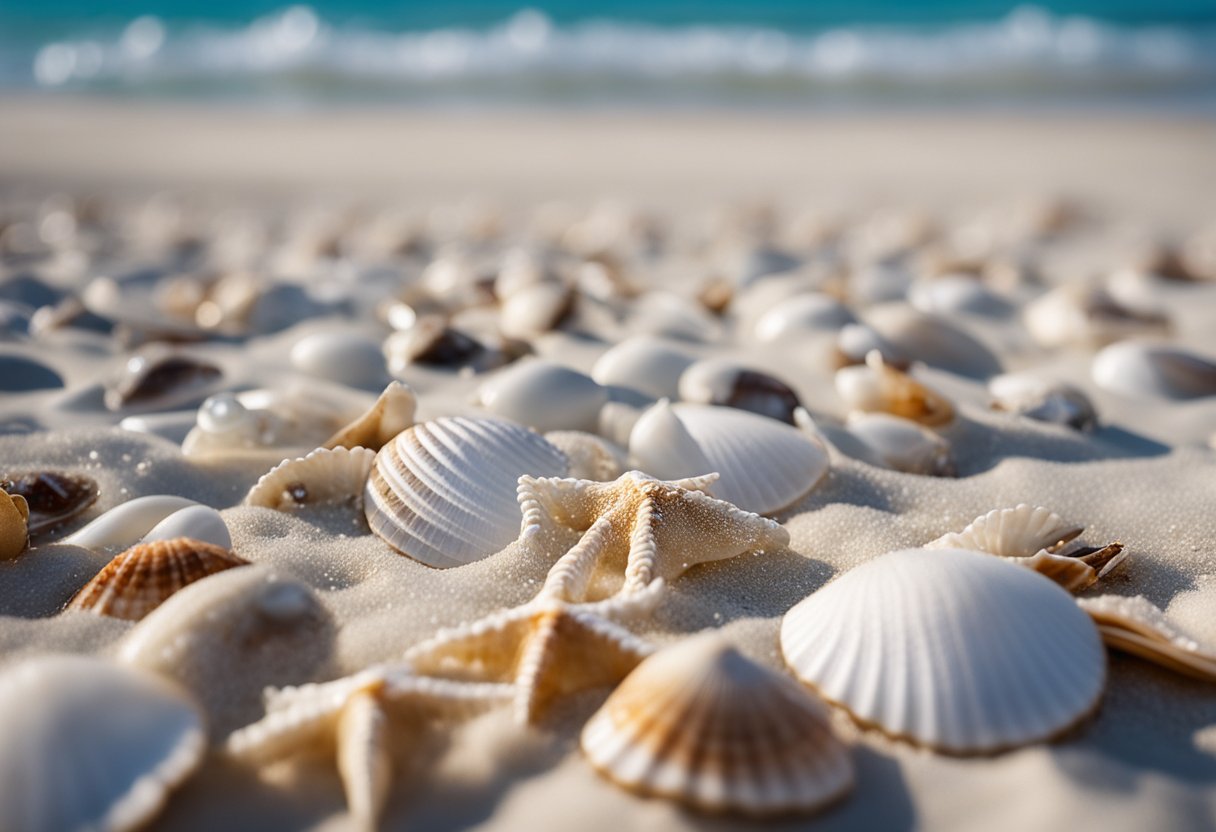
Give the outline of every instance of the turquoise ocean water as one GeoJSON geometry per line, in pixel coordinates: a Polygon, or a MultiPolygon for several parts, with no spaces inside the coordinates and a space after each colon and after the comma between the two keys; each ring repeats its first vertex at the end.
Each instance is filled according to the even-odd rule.
{"type": "Polygon", "coordinates": [[[426,4],[396,0],[326,0],[291,7],[269,0],[75,0],[0,0],[0,89],[144,97],[195,98],[294,106],[373,102],[434,106],[529,105],[592,106],[596,105],[782,107],[1074,105],[1164,108],[1216,113],[1216,0],[1059,0],[1045,5],[1020,5],[992,0],[869,0],[865,2],[774,0],[599,0],[555,0],[529,7],[497,0],[459,0],[426,4]]]}

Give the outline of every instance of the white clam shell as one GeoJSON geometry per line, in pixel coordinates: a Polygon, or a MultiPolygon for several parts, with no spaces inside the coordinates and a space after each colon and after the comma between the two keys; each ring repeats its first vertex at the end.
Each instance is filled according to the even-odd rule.
{"type": "Polygon", "coordinates": [[[584,727],[580,744],[591,765],[610,779],[634,791],[666,797],[700,810],[742,812],[755,815],[814,811],[846,794],[853,782],[853,770],[846,747],[833,734],[825,708],[789,678],[762,667],[742,656],[715,632],[674,644],[643,661],[618,687],[584,727]]]}
{"type": "Polygon", "coordinates": [[[918,280],[909,290],[908,299],[912,306],[924,312],[946,315],[967,314],[992,318],[1001,318],[1010,314],[1012,306],[1007,300],[994,292],[977,278],[963,275],[948,275],[939,277],[918,280]]]}
{"type": "Polygon", "coordinates": [[[538,359],[520,362],[496,374],[479,388],[478,397],[480,404],[496,415],[530,426],[540,431],[563,430],[595,430],[600,410],[609,397],[607,391],[588,376],[564,366],[538,359]]]}
{"type": "Polygon", "coordinates": [[[1092,403],[1082,390],[1064,382],[1045,379],[1025,373],[1013,373],[996,376],[989,380],[988,388],[993,408],[1015,413],[1038,421],[1063,425],[1084,431],[1093,430],[1097,425],[1097,413],[1092,403]]]}
{"type": "Polygon", "coordinates": [[[948,533],[928,544],[927,548],[957,548],[974,550],[1004,557],[1028,558],[1045,549],[1052,551],[1081,534],[1084,527],[1069,523],[1048,509],[1023,503],[1013,508],[995,509],[977,518],[961,531],[948,533]]]}
{"type": "Polygon", "coordinates": [[[143,536],[142,542],[187,538],[198,540],[228,549],[233,548],[229,531],[219,512],[212,508],[202,505],[192,505],[174,512],[159,522],[143,536]]]}
{"type": "Polygon", "coordinates": [[[1104,286],[1069,284],[1053,289],[1025,306],[1022,319],[1027,330],[1040,345],[1049,348],[1068,346],[1099,346],[1137,335],[1159,335],[1169,332],[1169,322],[1159,311],[1150,308],[1138,309],[1124,304],[1104,286]]]}
{"type": "Polygon", "coordinates": [[[626,387],[634,389],[654,398],[675,398],[678,394],[681,374],[693,363],[693,358],[684,352],[668,345],[659,339],[647,336],[641,336],[625,340],[606,351],[595,363],[590,376],[601,385],[626,387]]]}
{"type": "Polygon", "coordinates": [[[303,337],[293,345],[290,354],[291,364],[300,371],[341,384],[367,389],[381,390],[389,381],[386,363],[378,342],[365,336],[350,332],[318,332],[303,337]]]}
{"type": "Polygon", "coordinates": [[[818,441],[798,429],[768,418],[733,408],[662,401],[646,411],[634,426],[629,439],[630,465],[664,481],[717,472],[722,476],[712,489],[715,496],[753,513],[770,514],[789,506],[813,489],[830,467],[826,451],[818,441]]]}
{"type": "Polygon", "coordinates": [[[904,304],[888,304],[868,310],[865,316],[866,322],[877,335],[892,347],[898,357],[916,360],[969,377],[983,378],[1001,372],[1000,362],[992,352],[975,338],[942,316],[922,312],[904,304]]]}
{"type": "Polygon", "coordinates": [[[178,511],[198,504],[186,498],[167,495],[153,495],[134,499],[116,506],[60,542],[86,548],[97,549],[116,547],[125,548],[141,539],[161,521],[178,511]]]}
{"type": "Polygon", "coordinates": [[[797,677],[830,700],[844,706],[858,721],[910,742],[950,753],[982,754],[1047,740],[1069,729],[1097,707],[1105,682],[1105,656],[1097,630],[1066,591],[1032,571],[982,553],[958,549],[916,549],[893,552],[860,565],[790,609],[781,625],[782,654],[797,677]]]}
{"type": "Polygon", "coordinates": [[[910,420],[884,413],[855,412],[849,414],[847,421],[848,432],[862,443],[876,460],[896,470],[906,473],[939,476],[953,475],[954,466],[949,443],[935,433],[910,420]]]}
{"type": "Polygon", "coordinates": [[[243,504],[290,511],[308,505],[348,502],[361,508],[363,493],[376,453],[364,447],[347,448],[338,447],[331,449],[318,449],[301,458],[286,460],[263,475],[246,496],[243,504]]]}
{"type": "Polygon", "coordinates": [[[63,830],[128,830],[143,826],[162,809],[171,791],[199,766],[207,749],[203,716],[188,696],[173,684],[154,675],[103,660],[78,656],[45,656],[13,664],[0,674],[0,807],[0,827],[11,832],[59,832],[63,830]]]}
{"type": "Polygon", "coordinates": [[[552,330],[570,313],[575,301],[574,291],[563,283],[546,281],[519,289],[510,295],[503,304],[499,319],[500,330],[505,336],[513,338],[529,338],[552,330]]]}
{"type": "Polygon", "coordinates": [[[540,477],[565,476],[568,466],[565,455],[541,436],[517,424],[498,419],[447,417],[413,426],[383,447],[376,457],[364,494],[364,509],[371,529],[396,550],[430,566],[444,568],[466,564],[500,551],[517,536],[521,520],[516,495],[518,477],[526,474],[540,477]]]}
{"type": "Polygon", "coordinates": [[[1216,362],[1183,350],[1165,345],[1135,342],[1120,342],[1106,347],[1095,356],[1091,371],[1094,382],[1105,390],[1131,397],[1150,396],[1172,399],[1187,399],[1216,395],[1216,362]]]}
{"type": "Polygon", "coordinates": [[[809,334],[838,331],[845,325],[855,323],[857,319],[846,306],[831,296],[820,293],[805,293],[783,301],[763,314],[757,321],[753,330],[754,338],[761,342],[777,342],[809,334]]]}

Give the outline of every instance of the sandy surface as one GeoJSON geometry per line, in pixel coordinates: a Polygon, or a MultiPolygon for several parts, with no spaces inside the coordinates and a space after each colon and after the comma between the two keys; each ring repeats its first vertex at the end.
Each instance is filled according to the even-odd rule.
{"type": "MultiPolygon", "coordinates": [[[[1108,271],[1148,232],[1187,233],[1212,220],[1208,182],[1216,180],[1216,125],[1106,119],[917,117],[791,118],[410,115],[356,114],[330,119],[294,114],[251,114],[237,121],[209,111],[11,100],[0,106],[0,182],[17,202],[59,187],[121,195],[168,187],[194,189],[241,204],[273,204],[289,193],[422,205],[480,197],[499,204],[512,223],[534,202],[620,196],[674,218],[738,200],[770,198],[782,206],[835,207],[855,217],[877,205],[919,205],[951,218],[980,207],[1046,193],[1072,195],[1101,222],[1043,248],[1050,283],[1108,271]]],[[[1132,557],[1102,590],[1146,596],[1197,637],[1216,645],[1216,453],[1206,445],[1216,426],[1216,395],[1187,401],[1113,394],[1092,383],[1089,347],[1047,351],[1029,342],[1014,315],[995,322],[961,316],[957,322],[997,353],[1007,368],[1044,368],[1086,390],[1103,423],[1092,435],[992,412],[983,381],[924,366],[915,373],[955,401],[960,417],[944,430],[961,476],[936,478],[884,470],[850,456],[822,337],[764,346],[731,329],[710,343],[678,345],[696,356],[728,355],[786,379],[836,445],[825,482],[779,517],[792,536],[789,549],[699,566],[673,583],[671,597],[639,631],[660,642],[706,627],[720,627],[751,656],[778,667],[777,628],[786,609],[848,568],[890,550],[925,543],[993,508],[1033,502],[1084,526],[1089,543],[1124,542],[1132,557]]],[[[59,334],[36,345],[4,344],[5,353],[30,350],[64,377],[68,390],[0,396],[0,421],[49,431],[0,438],[0,467],[77,469],[97,478],[103,495],[88,517],[142,494],[178,494],[220,508],[240,556],[310,588],[317,610],[276,647],[282,663],[223,646],[222,626],[195,620],[200,647],[166,667],[207,705],[214,739],[261,716],[261,687],[336,677],[395,656],[436,629],[527,600],[576,535],[555,532],[457,570],[435,571],[392,552],[350,513],[286,514],[238,505],[249,486],[282,455],[240,460],[186,458],[171,440],[115,428],[99,382],[121,366],[126,353],[104,339],[59,334]]],[[[909,748],[839,722],[854,746],[857,780],[853,798],[819,817],[768,823],[788,829],[1210,829],[1216,822],[1216,694],[1211,686],[1114,654],[1100,713],[1062,740],[985,759],[958,759],[909,748]]],[[[633,798],[597,777],[577,752],[577,731],[607,692],[571,696],[541,729],[517,728],[506,711],[492,713],[456,730],[406,738],[385,829],[728,829],[754,826],[732,818],[705,818],[663,802],[633,798]]],[[[136,625],[81,613],[55,614],[109,555],[70,546],[47,546],[0,566],[0,662],[48,651],[116,653],[136,625]]],[[[336,829],[347,826],[342,790],[329,756],[264,780],[215,757],[174,796],[156,828],[183,830],[263,826],[336,829]]],[[[310,381],[287,362],[289,347],[306,333],[330,327],[383,335],[380,323],[321,317],[273,334],[192,348],[220,365],[231,388],[310,381]]],[[[1174,322],[1173,343],[1216,357],[1216,284],[1155,283],[1153,296],[1174,322]]],[[[420,394],[422,417],[475,411],[468,399],[482,380],[412,368],[401,374],[420,394]]],[[[584,371],[636,321],[629,316],[599,334],[555,332],[533,339],[537,353],[584,371]]],[[[371,393],[346,391],[354,408],[370,403],[371,393]]],[[[246,584],[236,571],[228,580],[235,598],[246,584]]]]}

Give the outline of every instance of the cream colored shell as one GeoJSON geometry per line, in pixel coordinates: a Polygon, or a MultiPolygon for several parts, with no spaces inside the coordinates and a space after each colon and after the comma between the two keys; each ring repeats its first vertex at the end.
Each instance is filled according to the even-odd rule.
{"type": "Polygon", "coordinates": [[[1013,508],[993,510],[977,518],[960,532],[946,534],[926,546],[933,548],[958,548],[976,550],[999,556],[1023,558],[1030,557],[1045,549],[1053,551],[1080,535],[1084,528],[1067,522],[1049,509],[1031,506],[1023,503],[1013,508]]]}
{"type": "Polygon", "coordinates": [[[1200,643],[1169,621],[1162,611],[1142,596],[1106,596],[1078,599],[1077,604],[1093,618],[1106,644],[1111,647],[1131,653],[1168,669],[1209,682],[1216,682],[1216,648],[1200,643]]]}
{"type": "Polygon", "coordinates": [[[266,507],[283,511],[289,511],[316,504],[339,503],[361,504],[363,492],[376,456],[375,452],[364,447],[347,448],[340,446],[332,449],[318,448],[304,457],[284,461],[261,477],[245,498],[245,505],[266,507]]]}
{"type": "Polygon", "coordinates": [[[910,742],[949,753],[984,754],[1047,740],[1067,730],[1096,709],[1105,683],[1105,656],[1098,632],[1067,592],[1038,574],[987,554],[957,549],[895,551],[858,566],[792,608],[782,621],[780,642],[783,655],[797,677],[849,711],[861,723],[910,742]]]}

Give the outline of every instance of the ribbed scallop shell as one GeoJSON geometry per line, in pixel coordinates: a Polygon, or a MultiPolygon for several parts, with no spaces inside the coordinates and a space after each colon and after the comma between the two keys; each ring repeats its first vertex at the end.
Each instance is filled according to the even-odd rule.
{"type": "Polygon", "coordinates": [[[300,458],[284,461],[261,477],[245,498],[245,505],[259,506],[288,511],[315,504],[348,502],[355,504],[360,501],[376,456],[375,452],[364,447],[347,448],[338,447],[331,449],[319,448],[300,458]]]}
{"type": "Polygon", "coordinates": [[[733,811],[759,815],[793,811],[812,812],[844,795],[853,783],[853,768],[846,748],[833,734],[825,709],[793,681],[759,666],[738,653],[715,632],[670,646],[644,661],[620,685],[584,727],[580,745],[593,766],[611,780],[640,793],[671,798],[698,810],[733,811]]]}
{"type": "Polygon", "coordinates": [[[221,571],[249,563],[224,548],[190,538],[179,538],[138,544],[116,556],[68,602],[67,609],[90,611],[94,613],[129,620],[140,620],[177,591],[194,582],[221,571]]]}
{"type": "Polygon", "coordinates": [[[957,548],[974,550],[1004,557],[1028,558],[1043,550],[1053,551],[1080,535],[1084,527],[1068,523],[1046,508],[1020,504],[1014,508],[995,509],[977,518],[960,532],[947,534],[928,544],[928,548],[957,548]]]}
{"type": "Polygon", "coordinates": [[[662,401],[644,413],[631,432],[629,446],[632,466],[663,481],[717,472],[722,476],[712,489],[715,497],[732,503],[746,511],[769,515],[790,505],[814,488],[829,469],[828,454],[819,442],[798,429],[769,418],[734,408],[692,404],[674,404],[662,401]]]}
{"type": "Polygon", "coordinates": [[[0,676],[0,808],[0,827],[9,832],[60,832],[64,830],[129,830],[144,826],[165,806],[170,790],[187,778],[201,762],[207,749],[203,717],[198,707],[175,685],[153,674],[99,659],[80,656],[43,656],[11,665],[0,676]]]}
{"type": "Polygon", "coordinates": [[[1078,604],[1094,620],[1104,641],[1108,646],[1128,652],[1176,672],[1210,682],[1216,682],[1216,649],[1201,644],[1168,620],[1162,611],[1142,596],[1125,597],[1108,595],[1076,600],[1078,604]]]}
{"type": "Polygon", "coordinates": [[[796,676],[828,699],[845,707],[857,720],[893,736],[948,753],[983,754],[1050,739],[1079,722],[1096,708],[1105,682],[1105,656],[1098,632],[1067,592],[1039,574],[986,554],[958,549],[894,551],[855,568],[792,608],[781,623],[781,650],[796,676]]]}
{"type": "Polygon", "coordinates": [[[559,450],[535,432],[513,422],[486,418],[446,417],[410,427],[376,455],[364,494],[364,509],[371,529],[396,550],[433,567],[446,568],[473,562],[501,550],[518,535],[520,518],[516,495],[519,476],[565,476],[568,462],[559,450]]]}

